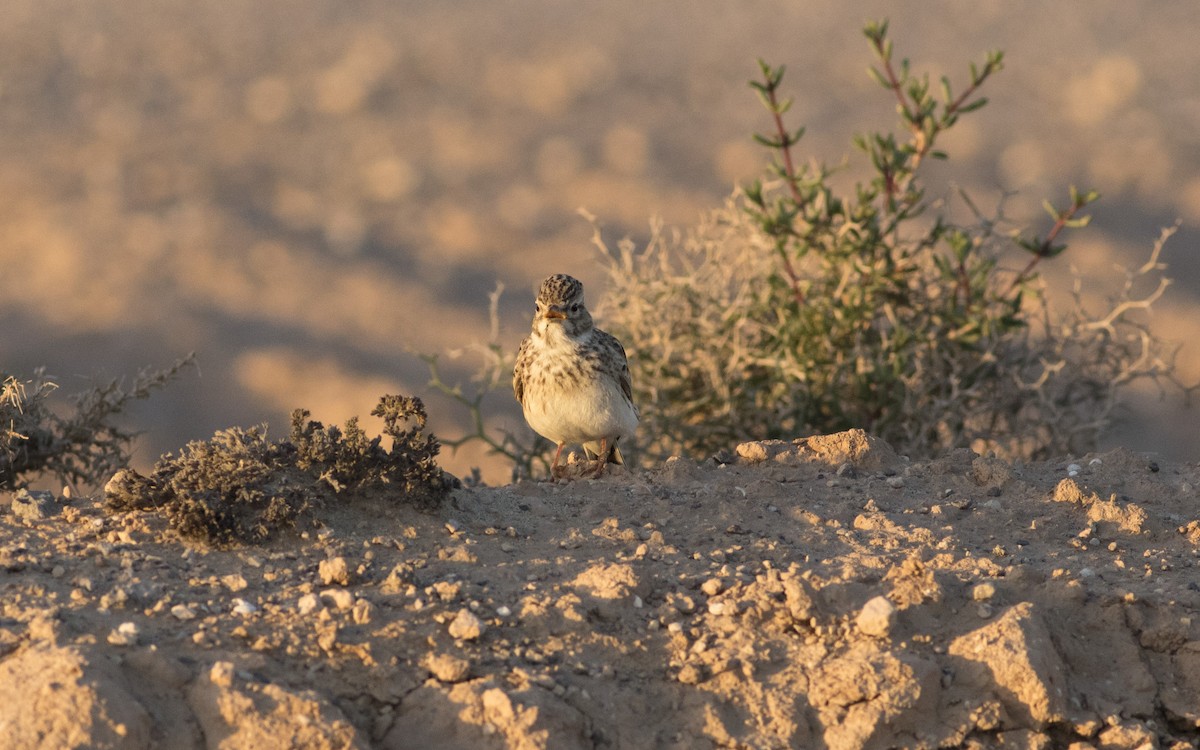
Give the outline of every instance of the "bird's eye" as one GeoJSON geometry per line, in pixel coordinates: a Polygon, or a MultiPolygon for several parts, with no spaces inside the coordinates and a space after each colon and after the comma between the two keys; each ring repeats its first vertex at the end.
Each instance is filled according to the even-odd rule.
{"type": "Polygon", "coordinates": [[[579,304],[575,304],[571,305],[571,312],[575,313],[579,311],[579,304]]]}

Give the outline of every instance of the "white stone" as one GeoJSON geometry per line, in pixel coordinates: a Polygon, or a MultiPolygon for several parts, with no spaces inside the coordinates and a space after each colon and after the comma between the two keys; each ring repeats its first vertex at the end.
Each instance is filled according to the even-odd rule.
{"type": "Polygon", "coordinates": [[[876,596],[865,604],[856,619],[856,623],[860,632],[873,637],[887,637],[895,623],[896,613],[896,608],[889,600],[882,596],[876,596]]]}

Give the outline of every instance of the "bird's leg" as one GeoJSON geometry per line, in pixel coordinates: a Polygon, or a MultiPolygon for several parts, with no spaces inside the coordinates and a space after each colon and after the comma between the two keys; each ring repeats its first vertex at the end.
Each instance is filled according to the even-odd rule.
{"type": "Polygon", "coordinates": [[[608,443],[607,438],[601,438],[600,443],[600,448],[596,462],[596,467],[594,473],[595,478],[601,476],[604,472],[611,451],[608,447],[608,443]]]}
{"type": "Polygon", "coordinates": [[[559,468],[559,462],[565,443],[559,443],[557,447],[556,453],[552,462],[551,471],[551,477],[555,479],[559,478],[562,473],[559,468]]]}

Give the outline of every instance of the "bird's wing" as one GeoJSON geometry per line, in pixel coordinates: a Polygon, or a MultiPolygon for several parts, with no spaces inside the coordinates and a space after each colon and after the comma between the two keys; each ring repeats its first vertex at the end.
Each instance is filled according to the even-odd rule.
{"type": "Polygon", "coordinates": [[[615,370],[621,389],[628,400],[633,404],[632,383],[626,352],[618,339],[605,331],[597,330],[596,332],[615,352],[619,353],[615,370]]]}
{"type": "Polygon", "coordinates": [[[516,400],[523,405],[524,387],[524,374],[527,373],[529,353],[531,342],[530,338],[526,337],[522,342],[517,355],[514,368],[513,381],[513,389],[516,400]]]}

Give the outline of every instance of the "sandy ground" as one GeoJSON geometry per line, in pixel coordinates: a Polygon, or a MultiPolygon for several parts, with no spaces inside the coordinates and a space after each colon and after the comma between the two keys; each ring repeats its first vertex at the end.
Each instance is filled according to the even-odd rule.
{"type": "Polygon", "coordinates": [[[1200,737],[1200,589],[1197,585],[1199,466],[1160,464],[1125,450],[1022,466],[963,452],[930,462],[911,463],[858,431],[788,443],[751,443],[705,463],[674,459],[646,473],[613,468],[604,478],[457,490],[436,513],[420,513],[391,497],[360,498],[322,512],[322,527],[260,546],[214,551],[185,544],[152,512],[109,513],[98,498],[61,498],[38,511],[14,499],[0,516],[0,729],[12,748],[566,748],[991,747],[1194,748],[1200,737]]]}

